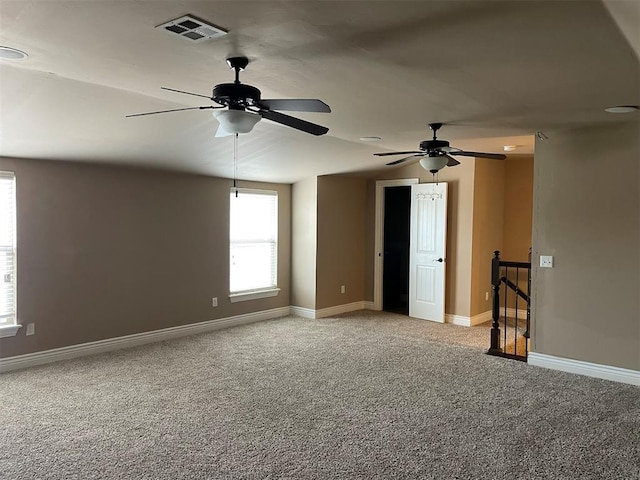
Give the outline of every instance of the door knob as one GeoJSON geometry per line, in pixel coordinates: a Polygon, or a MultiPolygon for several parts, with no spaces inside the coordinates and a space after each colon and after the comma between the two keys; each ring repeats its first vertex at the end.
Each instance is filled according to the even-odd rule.
{"type": "Polygon", "coordinates": [[[439,259],[434,259],[433,261],[442,263],[444,261],[443,258],[437,258],[439,259]]]}

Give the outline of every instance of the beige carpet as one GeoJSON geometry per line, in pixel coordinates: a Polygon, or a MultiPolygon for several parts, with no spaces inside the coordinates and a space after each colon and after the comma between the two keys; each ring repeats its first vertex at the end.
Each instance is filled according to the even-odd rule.
{"type": "Polygon", "coordinates": [[[640,478],[640,388],[538,368],[524,363],[486,355],[488,326],[471,328],[435,324],[393,314],[362,312],[318,320],[289,317],[0,375],[0,478],[10,480],[116,479],[127,480],[236,479],[536,479],[627,480],[640,478]]]}

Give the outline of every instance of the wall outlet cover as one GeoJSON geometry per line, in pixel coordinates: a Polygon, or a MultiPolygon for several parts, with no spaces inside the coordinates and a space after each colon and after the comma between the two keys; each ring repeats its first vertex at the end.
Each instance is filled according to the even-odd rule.
{"type": "Polygon", "coordinates": [[[540,255],[540,267],[543,268],[552,268],[553,266],[553,256],[540,255]]]}

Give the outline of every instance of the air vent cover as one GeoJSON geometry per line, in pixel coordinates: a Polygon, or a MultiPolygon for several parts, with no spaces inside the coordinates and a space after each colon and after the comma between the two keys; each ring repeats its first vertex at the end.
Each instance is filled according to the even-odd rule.
{"type": "Polygon", "coordinates": [[[169,33],[177,35],[187,40],[194,42],[199,42],[227,35],[227,31],[197,18],[191,15],[186,15],[167,22],[156,27],[169,33]]]}

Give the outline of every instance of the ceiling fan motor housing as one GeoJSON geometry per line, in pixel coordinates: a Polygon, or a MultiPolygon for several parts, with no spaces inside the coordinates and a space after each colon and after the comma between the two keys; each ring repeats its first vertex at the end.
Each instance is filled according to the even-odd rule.
{"type": "Polygon", "coordinates": [[[225,83],[214,86],[212,97],[213,101],[221,105],[234,109],[243,109],[247,107],[257,107],[259,103],[261,94],[260,90],[252,86],[244,84],[229,83],[225,83]]]}
{"type": "Polygon", "coordinates": [[[448,141],[440,140],[425,140],[420,143],[420,149],[424,151],[428,151],[435,150],[445,147],[449,147],[449,145],[450,145],[448,141]]]}

